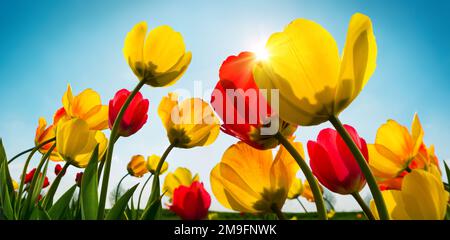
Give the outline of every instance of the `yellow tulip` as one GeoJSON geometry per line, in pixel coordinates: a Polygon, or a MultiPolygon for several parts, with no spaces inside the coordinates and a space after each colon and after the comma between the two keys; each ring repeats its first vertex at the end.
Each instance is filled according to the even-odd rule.
{"type": "MultiPolygon", "coordinates": [[[[445,216],[449,199],[449,193],[445,190],[441,179],[430,173],[420,169],[416,169],[404,177],[403,184],[401,190],[387,190],[382,192],[388,211],[392,219],[397,220],[443,220],[445,216]]],[[[375,204],[372,201],[370,205],[375,217],[378,218],[375,204]]]]}
{"type": "Polygon", "coordinates": [[[186,168],[180,167],[178,167],[173,173],[171,172],[166,175],[163,186],[163,192],[166,192],[166,196],[170,198],[172,198],[174,190],[178,187],[182,185],[185,186],[189,186],[195,181],[199,181],[199,177],[196,173],[193,177],[190,170],[186,168]]]}
{"type": "MultiPolygon", "coordinates": [[[[258,150],[242,142],[238,142],[227,149],[223,155],[220,163],[215,166],[210,175],[212,191],[217,199],[224,207],[241,212],[256,213],[270,213],[281,209],[287,197],[288,193],[296,174],[299,169],[298,165],[284,147],[281,146],[274,160],[271,150],[258,150]]],[[[301,153],[301,145],[298,143],[294,144],[301,153]]]]}
{"type": "Polygon", "coordinates": [[[93,151],[98,143],[99,146],[99,155],[98,159],[100,160],[106,151],[107,144],[108,140],[103,132],[89,129],[89,125],[82,119],[75,118],[67,121],[60,121],[57,126],[56,139],[56,147],[61,158],[73,165],[80,168],[85,168],[89,162],[93,151]]]}
{"type": "Polygon", "coordinates": [[[290,188],[288,194],[287,198],[290,199],[297,199],[302,193],[304,188],[301,179],[295,178],[297,179],[294,179],[290,188]]]}
{"type": "MultiPolygon", "coordinates": [[[[306,179],[303,184],[303,190],[301,196],[303,197],[310,202],[314,202],[315,201],[314,196],[310,187],[310,185],[308,181],[306,179]]],[[[322,193],[323,193],[323,189],[321,185],[319,183],[319,187],[322,193]]]]}
{"type": "Polygon", "coordinates": [[[178,104],[178,96],[174,93],[169,93],[168,96],[163,97],[163,98],[159,105],[158,114],[167,132],[170,143],[179,148],[190,148],[198,146],[206,146],[214,142],[219,134],[220,126],[218,120],[209,104],[202,100],[197,98],[189,98],[178,104]]]}
{"type": "MultiPolygon", "coordinates": [[[[161,158],[161,157],[156,155],[152,155],[147,158],[146,166],[149,172],[150,172],[153,174],[155,174],[157,166],[161,158]]],[[[162,166],[160,171],[160,175],[161,175],[168,170],[168,163],[166,162],[164,162],[162,166]]]]}
{"type": "Polygon", "coordinates": [[[127,34],[123,50],[124,56],[136,76],[142,81],[151,86],[157,87],[168,86],[174,84],[183,75],[190,63],[192,55],[191,52],[186,52],[182,35],[178,32],[175,32],[170,26],[160,26],[153,29],[147,36],[147,22],[142,22],[135,25],[131,31],[127,34]]]}
{"type": "Polygon", "coordinates": [[[438,162],[434,152],[434,146],[427,149],[423,142],[424,133],[418,115],[415,113],[410,133],[406,127],[405,127],[393,120],[389,120],[378,129],[374,144],[368,144],[369,156],[369,165],[380,187],[390,189],[400,189],[404,175],[412,169],[418,168],[436,172],[440,171],[436,169],[438,162]]]}
{"type": "Polygon", "coordinates": [[[136,177],[140,178],[141,177],[147,173],[149,172],[147,168],[147,164],[144,157],[141,155],[137,155],[133,156],[127,166],[127,170],[130,175],[136,177]]]}
{"type": "Polygon", "coordinates": [[[91,89],[86,89],[76,96],[74,98],[71,88],[69,84],[67,90],[62,99],[64,110],[63,114],[56,112],[59,116],[54,118],[62,119],[66,119],[79,118],[87,122],[88,125],[91,130],[103,130],[108,128],[108,106],[102,104],[100,96],[98,93],[91,89]],[[60,115],[65,115],[63,117],[60,115]]]}
{"type": "Polygon", "coordinates": [[[279,89],[279,113],[281,118],[291,123],[305,126],[316,125],[329,120],[331,116],[336,116],[348,106],[358,95],[374,72],[376,65],[377,48],[371,21],[367,16],[358,13],[352,16],[347,33],[347,38],[343,52],[340,59],[337,44],[329,32],[315,22],[304,19],[295,20],[285,27],[283,32],[274,33],[269,39],[266,45],[268,56],[267,60],[262,60],[254,69],[255,80],[260,89],[279,89]]]}

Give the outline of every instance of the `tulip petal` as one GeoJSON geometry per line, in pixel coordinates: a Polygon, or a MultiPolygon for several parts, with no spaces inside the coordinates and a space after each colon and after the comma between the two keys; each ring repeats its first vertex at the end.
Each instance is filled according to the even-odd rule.
{"type": "Polygon", "coordinates": [[[134,26],[132,30],[128,33],[125,39],[125,42],[123,50],[124,56],[128,63],[131,68],[137,77],[138,76],[141,80],[144,76],[144,57],[143,55],[144,43],[147,30],[147,22],[140,22],[134,26]]]}

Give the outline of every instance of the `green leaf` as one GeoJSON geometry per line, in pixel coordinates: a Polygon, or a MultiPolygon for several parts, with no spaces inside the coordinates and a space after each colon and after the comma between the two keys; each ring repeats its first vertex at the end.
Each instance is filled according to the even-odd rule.
{"type": "Polygon", "coordinates": [[[60,220],[64,214],[67,209],[68,209],[74,193],[77,187],[76,183],[60,197],[50,209],[48,213],[51,218],[52,219],[56,220],[60,220]]]}
{"type": "Polygon", "coordinates": [[[161,198],[158,198],[150,204],[144,211],[141,217],[141,220],[155,220],[160,215],[161,211],[161,198]]]}
{"type": "Polygon", "coordinates": [[[49,189],[44,199],[43,203],[43,207],[46,211],[47,210],[51,207],[53,203],[53,199],[61,180],[66,171],[70,164],[68,163],[66,163],[61,171],[54,180],[49,189]]]}
{"type": "Polygon", "coordinates": [[[10,194],[11,193],[15,190],[14,189],[8,166],[6,152],[3,145],[2,139],[0,137],[0,165],[1,167],[4,163],[6,167],[4,175],[5,173],[6,180],[5,180],[10,194]]]}
{"type": "Polygon", "coordinates": [[[130,199],[133,195],[136,189],[139,184],[137,184],[130,189],[123,195],[120,198],[111,209],[108,213],[106,217],[106,220],[120,220],[125,210],[130,199]]]}
{"type": "Polygon", "coordinates": [[[51,219],[48,213],[40,207],[38,206],[34,208],[33,208],[32,212],[30,216],[29,220],[51,220],[51,219]]]}
{"type": "Polygon", "coordinates": [[[14,212],[11,201],[10,194],[7,184],[7,179],[8,177],[6,173],[8,167],[6,162],[3,162],[0,173],[1,175],[0,191],[1,199],[0,205],[2,209],[4,217],[7,219],[12,220],[14,219],[14,212]]]}
{"type": "Polygon", "coordinates": [[[97,170],[98,162],[98,145],[97,145],[85,170],[82,178],[81,189],[81,211],[83,220],[93,220],[97,219],[98,205],[99,205],[98,200],[98,174],[97,170]]]}

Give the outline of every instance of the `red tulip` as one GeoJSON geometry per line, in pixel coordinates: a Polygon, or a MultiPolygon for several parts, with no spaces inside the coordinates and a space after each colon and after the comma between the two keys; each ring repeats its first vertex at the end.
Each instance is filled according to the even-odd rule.
{"type": "MultiPolygon", "coordinates": [[[[32,180],[36,171],[36,168],[33,168],[32,170],[25,175],[24,184],[32,183],[31,182],[32,180]]],[[[45,176],[44,182],[42,188],[46,188],[49,184],[48,178],[46,177],[45,176]]],[[[42,173],[39,174],[42,176],[42,173]]]]}
{"type": "MultiPolygon", "coordinates": [[[[58,164],[55,166],[54,173],[55,171],[55,175],[59,175],[63,169],[63,167],[59,164],[58,164]]],[[[62,174],[63,177],[65,174],[65,170],[62,174]]]]}
{"type": "MultiPolygon", "coordinates": [[[[327,128],[321,131],[318,136],[317,142],[309,141],[307,145],[308,151],[310,158],[310,163],[312,171],[319,181],[319,182],[332,191],[341,194],[350,194],[358,192],[363,188],[366,182],[357,162],[354,158],[350,150],[340,136],[335,130],[327,128]]],[[[348,125],[344,125],[354,141],[363,154],[366,160],[368,157],[368,152],[367,145],[364,139],[359,137],[355,129],[348,125]]]]}
{"type": "Polygon", "coordinates": [[[211,199],[209,194],[204,188],[203,184],[195,180],[190,186],[181,185],[173,191],[173,203],[169,207],[170,210],[174,212],[184,220],[200,220],[206,218],[208,214],[208,210],[211,203],[211,199]]]}
{"type": "MultiPolygon", "coordinates": [[[[125,112],[121,122],[120,123],[118,133],[120,136],[127,137],[135,133],[142,128],[142,127],[146,122],[148,118],[148,113],[149,103],[148,99],[143,99],[142,93],[138,92],[133,99],[125,112]]],[[[120,110],[124,104],[130,93],[127,89],[121,89],[115,94],[114,98],[110,100],[109,105],[109,128],[112,129],[114,123],[120,110]]]]}
{"type": "Polygon", "coordinates": [[[255,54],[250,52],[243,52],[236,56],[230,56],[223,62],[219,72],[220,79],[216,86],[211,99],[211,104],[223,121],[221,130],[225,133],[235,137],[258,149],[265,149],[275,147],[274,142],[267,139],[272,136],[266,136],[266,138],[259,136],[258,131],[271,117],[272,113],[272,109],[266,99],[260,91],[253,78],[253,66],[257,63],[255,54]]]}
{"type": "Polygon", "coordinates": [[[80,172],[76,174],[76,176],[75,181],[78,187],[81,187],[82,178],[83,176],[83,172],[80,172]]]}

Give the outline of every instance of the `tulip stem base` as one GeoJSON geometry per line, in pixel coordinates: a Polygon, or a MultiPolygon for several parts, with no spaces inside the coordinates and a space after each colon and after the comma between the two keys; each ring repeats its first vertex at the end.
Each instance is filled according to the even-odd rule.
{"type": "Polygon", "coordinates": [[[364,201],[358,192],[356,192],[351,194],[358,203],[362,209],[366,216],[369,220],[375,220],[375,218],[371,211],[371,210],[364,201]]]}
{"type": "Polygon", "coordinates": [[[297,151],[293,145],[279,132],[275,135],[278,140],[286,149],[296,161],[304,174],[312,190],[319,217],[322,220],[327,220],[327,213],[323,198],[322,193],[316,180],[311,170],[308,165],[303,158],[297,151]]]}
{"type": "Polygon", "coordinates": [[[152,172],[148,178],[147,178],[142,187],[139,195],[137,208],[138,208],[139,211],[140,209],[141,198],[143,193],[143,192],[145,189],[145,188],[149,181],[153,176],[152,172]]]}
{"type": "Polygon", "coordinates": [[[276,205],[272,205],[271,208],[272,212],[277,216],[279,220],[286,220],[286,218],[282,212],[276,205]]]}
{"type": "Polygon", "coordinates": [[[139,82],[130,94],[123,105],[118,114],[114,122],[111,132],[107,150],[106,155],[104,167],[104,173],[102,181],[101,193],[100,195],[98,212],[97,219],[103,219],[104,217],[105,208],[108,188],[109,178],[110,174],[112,157],[114,145],[118,138],[118,134],[119,126],[126,111],[132,100],[139,91],[145,84],[144,80],[139,82]]]}
{"type": "Polygon", "coordinates": [[[336,117],[332,115],[329,120],[343,139],[346,144],[349,148],[358,163],[360,168],[363,173],[368,185],[373,197],[381,220],[389,220],[389,216],[384,200],[373,175],[371,172],[366,160],[361,152],[357,146],[352,139],[350,135],[344,127],[340,120],[336,117]]]}

